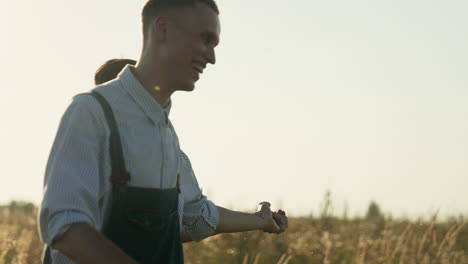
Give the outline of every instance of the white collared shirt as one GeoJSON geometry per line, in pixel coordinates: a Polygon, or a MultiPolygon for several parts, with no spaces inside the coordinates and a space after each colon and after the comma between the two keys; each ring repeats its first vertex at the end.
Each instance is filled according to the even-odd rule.
{"type": "MultiPolygon", "coordinates": [[[[168,117],[171,105],[165,108],[161,107],[141,85],[134,76],[130,67],[126,66],[117,79],[99,86],[93,89],[105,97],[112,109],[116,120],[120,135],[126,168],[131,175],[130,186],[162,189],[175,187],[179,172],[181,177],[181,193],[179,197],[179,212],[181,227],[193,240],[198,241],[211,235],[219,224],[219,213],[215,204],[202,194],[188,157],[181,151],[176,133],[168,117]]],[[[110,132],[101,106],[95,98],[89,95],[77,95],[63,116],[48,161],[44,181],[44,194],[39,215],[39,228],[42,241],[49,245],[57,235],[64,233],[72,223],[86,222],[100,231],[104,220],[110,208],[109,200],[112,188],[110,181],[111,169],[109,147],[109,138],[110,132]]],[[[56,250],[51,250],[53,263],[74,263],[56,250]]]]}

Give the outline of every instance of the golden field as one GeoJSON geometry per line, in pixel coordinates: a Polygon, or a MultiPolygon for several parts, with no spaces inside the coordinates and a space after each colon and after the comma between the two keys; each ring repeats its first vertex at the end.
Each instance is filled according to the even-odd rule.
{"type": "MultiPolygon", "coordinates": [[[[252,232],[233,234],[225,234],[212,237],[198,243],[192,242],[184,245],[186,264],[221,264],[239,263],[276,264],[321,263],[325,264],[368,263],[402,264],[407,263],[429,264],[438,263],[468,264],[468,222],[461,217],[439,222],[434,220],[427,222],[388,219],[377,214],[358,219],[346,219],[323,215],[321,217],[291,218],[288,231],[279,235],[273,235],[260,232],[252,232]]],[[[13,203],[9,205],[0,207],[0,263],[41,263],[42,245],[39,239],[36,220],[37,208],[27,203],[13,203]]]]}

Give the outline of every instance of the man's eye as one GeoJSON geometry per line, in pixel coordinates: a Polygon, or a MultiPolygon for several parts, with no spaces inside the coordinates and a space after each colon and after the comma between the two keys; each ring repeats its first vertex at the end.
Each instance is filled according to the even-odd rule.
{"type": "Polygon", "coordinates": [[[205,44],[209,44],[211,40],[210,36],[209,36],[205,34],[203,34],[202,37],[202,39],[205,44]]]}

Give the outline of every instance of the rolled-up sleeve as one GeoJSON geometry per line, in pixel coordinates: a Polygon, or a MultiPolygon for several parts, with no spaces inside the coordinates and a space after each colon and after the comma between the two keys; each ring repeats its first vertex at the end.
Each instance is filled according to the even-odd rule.
{"type": "Polygon", "coordinates": [[[217,206],[204,195],[200,189],[190,162],[186,154],[180,151],[181,159],[181,190],[184,198],[183,215],[183,231],[195,241],[199,241],[213,234],[219,223],[219,212],[217,206]]]}
{"type": "Polygon", "coordinates": [[[39,228],[42,241],[51,246],[54,239],[68,230],[69,226],[74,223],[85,222],[98,229],[102,216],[100,211],[99,202],[106,187],[103,172],[106,166],[104,160],[108,159],[107,150],[108,143],[104,140],[106,133],[106,128],[103,124],[104,120],[101,108],[92,96],[86,95],[78,95],[62,117],[56,137],[51,150],[46,169],[44,181],[43,198],[39,214],[39,228]]]}

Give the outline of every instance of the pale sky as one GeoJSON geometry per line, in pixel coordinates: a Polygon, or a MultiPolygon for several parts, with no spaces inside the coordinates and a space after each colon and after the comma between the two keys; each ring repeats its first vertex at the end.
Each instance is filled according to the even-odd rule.
{"type": "MultiPolygon", "coordinates": [[[[376,200],[384,212],[396,215],[425,216],[439,209],[441,215],[468,213],[468,103],[468,0],[439,1],[394,0],[390,1],[360,0],[350,1],[280,0],[218,0],[222,30],[216,65],[209,65],[193,92],[174,94],[171,116],[183,149],[189,155],[203,191],[217,204],[237,209],[254,209],[257,203],[266,200],[272,202],[273,209],[281,208],[293,215],[317,214],[325,191],[329,187],[333,194],[336,214],[341,214],[346,200],[351,214],[363,213],[372,199],[376,200]]],[[[138,59],[141,46],[140,12],[145,0],[15,1],[0,0],[0,68],[2,75],[0,105],[0,155],[2,174],[0,188],[0,204],[15,198],[40,203],[45,166],[61,117],[73,96],[93,89],[93,73],[104,61],[117,57],[138,59]]]]}

